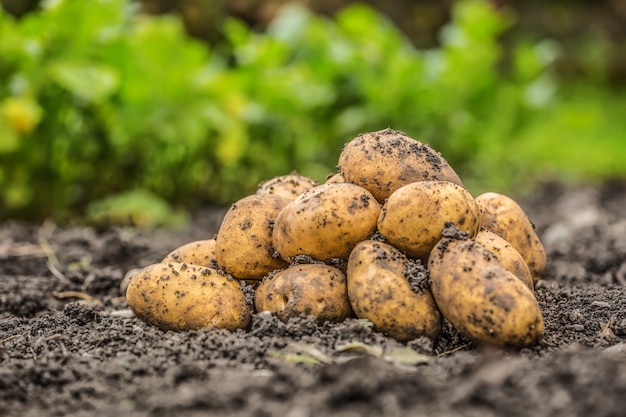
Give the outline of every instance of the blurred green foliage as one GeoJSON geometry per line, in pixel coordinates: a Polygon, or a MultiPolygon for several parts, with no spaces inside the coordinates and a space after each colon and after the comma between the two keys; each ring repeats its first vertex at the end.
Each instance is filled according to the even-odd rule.
{"type": "Polygon", "coordinates": [[[550,69],[559,47],[547,41],[518,44],[506,58],[498,39],[514,19],[481,0],[464,0],[455,5],[451,22],[442,30],[439,48],[419,51],[387,20],[365,5],[351,5],[331,20],[288,5],[264,33],[256,33],[239,21],[229,19],[222,29],[227,42],[212,49],[187,36],[178,18],[140,15],[130,0],[54,1],[17,21],[0,11],[0,79],[7,80],[0,84],[0,217],[39,220],[50,217],[60,222],[86,217],[92,221],[129,221],[153,226],[181,218],[179,207],[191,208],[204,203],[227,203],[252,192],[260,181],[295,169],[320,181],[333,170],[343,144],[360,132],[378,130],[390,126],[432,145],[450,161],[474,192],[491,187],[503,191],[531,183],[542,173],[572,173],[581,177],[615,175],[626,171],[616,153],[626,146],[616,127],[602,131],[608,118],[625,110],[622,102],[605,112],[603,92],[592,91],[598,101],[587,101],[590,92],[584,91],[568,99],[557,97],[558,85],[550,69]],[[604,135],[592,151],[580,153],[601,130],[604,135]]]}

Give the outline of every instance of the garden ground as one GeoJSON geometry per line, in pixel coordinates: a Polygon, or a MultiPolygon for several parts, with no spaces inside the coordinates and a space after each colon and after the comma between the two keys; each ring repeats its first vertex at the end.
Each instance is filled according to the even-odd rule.
{"type": "Polygon", "coordinates": [[[7,223],[0,226],[0,416],[218,416],[394,416],[417,415],[458,416],[622,416],[626,406],[626,188],[624,181],[597,186],[569,189],[559,184],[546,184],[535,196],[519,200],[535,223],[549,255],[548,271],[535,288],[545,318],[545,335],[541,341],[520,351],[500,351],[473,346],[446,324],[439,340],[419,339],[404,345],[372,330],[368,323],[353,319],[338,324],[318,323],[308,318],[283,323],[268,314],[256,314],[249,330],[234,332],[211,330],[184,333],[166,332],[150,327],[131,315],[119,287],[128,270],[154,263],[180,244],[213,236],[226,209],[210,207],[196,214],[192,223],[183,230],[148,232],[130,228],[93,228],[7,223]]]}

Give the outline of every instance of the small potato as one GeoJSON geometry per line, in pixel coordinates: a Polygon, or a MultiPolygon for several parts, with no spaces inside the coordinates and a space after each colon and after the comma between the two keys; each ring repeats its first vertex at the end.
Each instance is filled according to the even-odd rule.
{"type": "Polygon", "coordinates": [[[482,227],[487,230],[493,232],[507,241],[520,253],[528,265],[535,283],[543,276],[547,261],[547,255],[531,221],[523,210],[512,198],[498,193],[489,192],[476,196],[476,201],[482,212],[482,227]]]}
{"type": "Polygon", "coordinates": [[[387,240],[390,244],[403,251],[410,257],[420,259],[425,262],[428,258],[430,251],[441,238],[444,227],[453,224],[461,232],[467,233],[468,237],[473,238],[479,230],[480,224],[480,210],[470,193],[463,187],[447,181],[419,181],[401,187],[390,196],[384,205],[378,220],[378,230],[387,240]]]}
{"type": "Polygon", "coordinates": [[[217,268],[215,249],[216,239],[208,239],[206,240],[199,240],[185,244],[175,249],[167,255],[161,262],[162,263],[174,262],[192,264],[207,267],[217,268]]]}
{"type": "Polygon", "coordinates": [[[316,181],[312,179],[294,172],[290,174],[276,177],[260,184],[257,190],[256,194],[273,194],[282,196],[292,200],[305,191],[310,189],[319,184],[316,181]]]}
{"type": "Polygon", "coordinates": [[[251,317],[251,307],[246,302],[243,290],[240,282],[227,277],[215,269],[173,262],[171,263],[159,263],[148,266],[135,275],[131,280],[126,293],[128,304],[135,314],[143,321],[164,330],[184,331],[212,327],[231,330],[248,327],[251,317]]]}
{"type": "Polygon", "coordinates": [[[396,190],[402,186],[417,181],[448,181],[462,186],[461,179],[442,156],[427,145],[409,137],[402,132],[390,129],[359,135],[344,146],[338,161],[338,169],[344,180],[358,185],[370,191],[381,204],[396,190]]]}
{"type": "Polygon", "coordinates": [[[260,279],[272,271],[286,267],[288,263],[275,256],[275,251],[272,241],[272,236],[275,219],[279,212],[291,201],[287,197],[271,194],[248,196],[234,203],[225,215],[216,237],[216,259],[219,267],[232,276],[239,279],[260,279]]]}
{"type": "Polygon", "coordinates": [[[543,318],[537,301],[532,291],[518,278],[506,270],[493,254],[480,244],[470,240],[459,240],[444,238],[434,247],[428,262],[432,294],[443,316],[458,330],[474,342],[519,348],[530,345],[540,337],[543,331],[543,318]]]}
{"type": "Polygon", "coordinates": [[[323,184],[306,191],[285,207],[276,218],[273,235],[273,245],[283,259],[291,262],[295,256],[304,255],[323,261],[335,258],[346,259],[357,243],[370,237],[376,230],[376,224],[381,208],[375,198],[364,188],[348,183],[323,184]]]}
{"type": "Polygon", "coordinates": [[[324,183],[326,184],[331,183],[344,183],[345,181],[341,174],[340,173],[336,173],[334,174],[328,175],[324,183]]]}
{"type": "Polygon", "coordinates": [[[347,294],[346,279],[345,275],[338,269],[324,264],[296,264],[263,279],[256,289],[255,296],[255,303],[257,312],[268,311],[276,314],[279,319],[286,321],[290,318],[300,315],[312,315],[323,321],[342,321],[351,314],[351,309],[347,294]]]}
{"type": "Polygon", "coordinates": [[[512,273],[520,279],[532,290],[534,290],[534,284],[532,275],[528,266],[519,252],[508,242],[496,234],[483,229],[475,236],[475,241],[481,244],[493,254],[496,258],[508,271],[512,273]]]}
{"type": "Polygon", "coordinates": [[[422,277],[410,277],[415,272],[420,272],[414,268],[416,261],[411,261],[397,249],[386,243],[370,240],[359,243],[349,256],[347,273],[348,285],[348,294],[353,310],[358,317],[372,322],[376,330],[383,332],[400,341],[407,341],[424,335],[436,339],[441,329],[441,317],[428,287],[426,269],[421,266],[422,277]],[[410,278],[416,280],[411,283],[410,278]]]}

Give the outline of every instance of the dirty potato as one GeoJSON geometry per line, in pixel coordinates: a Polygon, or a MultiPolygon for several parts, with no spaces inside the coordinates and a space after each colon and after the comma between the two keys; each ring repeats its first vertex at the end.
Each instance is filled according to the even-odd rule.
{"type": "Polygon", "coordinates": [[[179,247],[170,252],[161,262],[162,263],[174,262],[192,264],[202,266],[215,268],[217,267],[215,251],[215,239],[207,239],[190,242],[179,247]]]}
{"type": "Polygon", "coordinates": [[[318,185],[316,181],[308,177],[301,175],[296,172],[292,172],[291,174],[284,175],[276,177],[261,183],[256,192],[258,194],[273,194],[282,196],[292,200],[305,191],[318,185]]]}
{"type": "Polygon", "coordinates": [[[476,201],[482,212],[482,227],[487,230],[493,232],[507,241],[520,253],[528,265],[535,283],[540,279],[545,270],[547,259],[545,250],[535,230],[534,225],[518,203],[508,196],[492,192],[487,192],[476,197],[476,201]]]}
{"type": "Polygon", "coordinates": [[[537,301],[532,291],[518,278],[506,270],[493,254],[480,244],[470,240],[460,240],[444,238],[435,247],[431,253],[428,264],[432,294],[443,316],[458,330],[471,340],[478,343],[518,348],[530,345],[540,337],[543,331],[543,318],[537,301]]]}
{"type": "Polygon", "coordinates": [[[323,321],[341,321],[351,314],[351,309],[347,294],[346,279],[345,275],[338,269],[324,264],[296,264],[263,279],[256,289],[255,296],[255,304],[257,312],[268,311],[276,314],[279,319],[286,321],[290,318],[301,315],[312,315],[323,321]]]}
{"type": "Polygon", "coordinates": [[[143,269],[132,278],[127,289],[126,296],[129,306],[140,319],[163,330],[181,331],[212,327],[231,330],[248,327],[251,317],[251,307],[246,302],[243,290],[240,282],[225,276],[215,269],[193,265],[172,262],[154,264],[143,269]]]}
{"type": "Polygon", "coordinates": [[[410,257],[420,259],[425,262],[428,258],[430,251],[441,238],[443,229],[452,224],[461,232],[471,238],[475,236],[480,226],[480,211],[471,194],[463,187],[447,181],[419,181],[401,187],[392,194],[383,206],[378,222],[378,230],[387,240],[390,244],[403,251],[410,257]]]}
{"type": "Polygon", "coordinates": [[[534,289],[533,277],[527,264],[519,252],[509,243],[498,235],[489,231],[483,229],[475,236],[475,241],[481,244],[494,255],[499,262],[509,271],[520,279],[532,290],[534,289]]]}
{"type": "Polygon", "coordinates": [[[361,134],[345,145],[340,155],[338,163],[338,169],[344,180],[358,185],[370,191],[381,204],[396,190],[402,186],[417,181],[439,181],[443,180],[462,185],[461,179],[442,156],[428,145],[411,138],[402,132],[390,129],[380,131],[361,134]]]}
{"type": "Polygon", "coordinates": [[[336,174],[331,174],[327,176],[324,183],[342,183],[346,182],[340,173],[334,173],[336,174]]]}
{"type": "Polygon", "coordinates": [[[347,276],[348,282],[348,294],[353,310],[358,317],[372,322],[376,330],[383,332],[400,341],[407,341],[424,335],[434,339],[438,336],[441,328],[441,317],[428,287],[426,270],[419,262],[410,260],[393,246],[379,241],[367,240],[358,244],[351,253],[348,262],[347,276]]]}
{"type": "Polygon", "coordinates": [[[232,276],[239,279],[260,279],[270,272],[287,266],[286,262],[275,256],[275,251],[272,241],[273,226],[277,215],[290,201],[287,197],[271,194],[248,196],[234,203],[225,215],[216,237],[216,259],[219,267],[232,276]]]}
{"type": "Polygon", "coordinates": [[[376,230],[376,224],[381,208],[375,198],[364,188],[348,183],[331,183],[317,186],[303,193],[279,212],[274,225],[273,242],[275,248],[283,259],[292,261],[295,256],[305,255],[321,261],[337,258],[346,259],[352,249],[357,243],[370,237],[376,230]]]}

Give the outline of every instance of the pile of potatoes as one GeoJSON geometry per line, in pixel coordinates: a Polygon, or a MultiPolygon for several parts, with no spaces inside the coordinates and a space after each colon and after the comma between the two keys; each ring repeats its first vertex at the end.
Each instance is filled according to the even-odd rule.
{"type": "Polygon", "coordinates": [[[161,261],[142,270],[131,279],[126,294],[129,305],[140,319],[166,330],[189,330],[207,327],[246,329],[254,312],[270,311],[283,321],[298,315],[314,315],[320,320],[340,321],[352,316],[368,320],[379,330],[402,342],[423,336],[438,338],[443,318],[474,343],[520,348],[535,342],[543,333],[543,320],[533,287],[544,271],[547,256],[529,218],[515,201],[502,194],[486,193],[474,198],[445,159],[431,147],[392,129],[359,135],[344,146],[338,160],[338,171],[322,184],[296,173],[275,178],[261,184],[256,193],[234,203],[226,213],[215,239],[192,242],[174,250],[161,261]]]}

